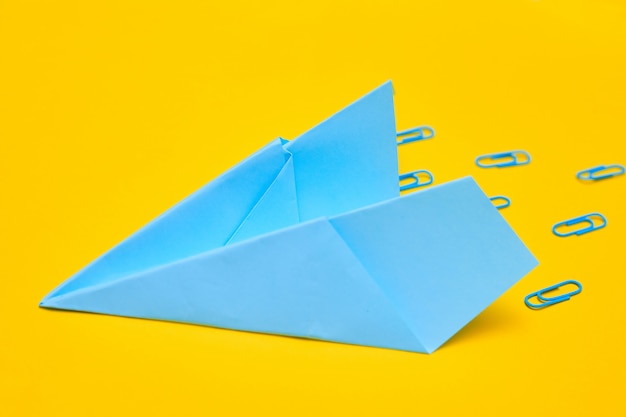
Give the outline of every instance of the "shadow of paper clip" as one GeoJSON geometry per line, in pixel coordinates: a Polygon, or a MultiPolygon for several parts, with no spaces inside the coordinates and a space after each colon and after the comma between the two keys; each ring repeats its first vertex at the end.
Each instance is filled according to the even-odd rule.
{"type": "Polygon", "coordinates": [[[612,177],[624,174],[626,172],[626,168],[621,165],[616,164],[604,166],[605,165],[598,166],[584,170],[578,172],[576,175],[578,179],[586,181],[595,181],[612,177]]]}
{"type": "Polygon", "coordinates": [[[521,150],[512,151],[499,153],[489,154],[478,156],[475,160],[476,165],[483,168],[499,167],[497,168],[505,167],[523,165],[529,164],[531,160],[531,156],[528,152],[521,150]]]}
{"type": "Polygon", "coordinates": [[[545,288],[527,295],[524,299],[525,304],[532,309],[538,309],[569,300],[573,296],[579,294],[582,290],[582,285],[578,281],[572,280],[567,280],[562,282],[545,288]],[[552,297],[545,296],[544,294],[569,284],[576,285],[577,289],[570,292],[552,297]],[[529,299],[536,297],[542,303],[538,304],[531,303],[529,299]]]}
{"type": "Polygon", "coordinates": [[[419,126],[398,132],[397,133],[397,145],[399,145],[432,138],[436,134],[433,128],[429,126],[419,126]]]}
{"type": "Polygon", "coordinates": [[[502,196],[494,196],[489,198],[497,209],[502,209],[507,207],[511,205],[511,201],[508,197],[502,196]],[[501,203],[497,203],[498,201],[502,201],[501,203]]]}
{"type": "Polygon", "coordinates": [[[400,186],[400,191],[408,190],[424,186],[431,184],[434,180],[434,176],[429,171],[425,170],[419,170],[404,174],[399,176],[400,186]],[[403,185],[402,182],[407,180],[412,180],[412,181],[403,185]],[[426,181],[421,179],[426,178],[426,181]]]}
{"type": "Polygon", "coordinates": [[[580,235],[603,228],[607,225],[607,220],[601,213],[590,213],[588,214],[574,218],[555,224],[552,229],[553,233],[557,236],[562,237],[566,237],[572,235],[580,235]],[[564,226],[574,226],[586,223],[588,226],[581,229],[564,232],[559,232],[557,229],[564,226]],[[599,219],[599,223],[593,221],[599,219]]]}

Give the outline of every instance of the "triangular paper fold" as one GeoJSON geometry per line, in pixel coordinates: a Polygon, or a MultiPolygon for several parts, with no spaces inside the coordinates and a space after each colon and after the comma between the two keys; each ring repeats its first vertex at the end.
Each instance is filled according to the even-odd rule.
{"type": "Polygon", "coordinates": [[[397,152],[395,142],[395,121],[393,107],[393,91],[391,83],[387,82],[349,106],[292,141],[276,140],[202,188],[147,225],[85,268],[52,292],[50,296],[105,282],[181,259],[262,233],[322,215],[331,215],[397,196],[397,152]],[[341,190],[340,194],[328,192],[341,190]]]}

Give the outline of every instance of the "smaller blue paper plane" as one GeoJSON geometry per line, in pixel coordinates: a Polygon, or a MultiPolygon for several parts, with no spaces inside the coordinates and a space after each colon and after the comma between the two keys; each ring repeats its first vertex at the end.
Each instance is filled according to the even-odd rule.
{"type": "Polygon", "coordinates": [[[293,141],[276,140],[185,199],[56,288],[41,301],[41,307],[200,324],[217,327],[428,353],[435,350],[537,265],[537,262],[472,178],[465,178],[399,197],[397,152],[392,87],[389,81],[293,141]]]}

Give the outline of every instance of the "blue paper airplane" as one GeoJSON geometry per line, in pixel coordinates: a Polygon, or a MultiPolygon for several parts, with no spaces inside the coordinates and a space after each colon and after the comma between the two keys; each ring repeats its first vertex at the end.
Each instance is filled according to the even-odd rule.
{"type": "Polygon", "coordinates": [[[466,178],[400,197],[392,85],[389,81],[291,142],[279,138],[188,197],[70,278],[42,300],[42,307],[201,324],[218,327],[428,353],[436,349],[538,264],[535,259],[473,180],[466,178]]]}

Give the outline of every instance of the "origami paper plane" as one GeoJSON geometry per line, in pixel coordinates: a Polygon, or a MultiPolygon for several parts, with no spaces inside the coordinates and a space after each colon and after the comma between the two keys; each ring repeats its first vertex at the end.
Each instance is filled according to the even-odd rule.
{"type": "Polygon", "coordinates": [[[42,300],[42,307],[172,321],[428,353],[435,350],[538,264],[537,262],[471,177],[462,179],[400,197],[392,85],[388,82],[291,142],[279,138],[187,198],[70,278],[42,300]]]}

